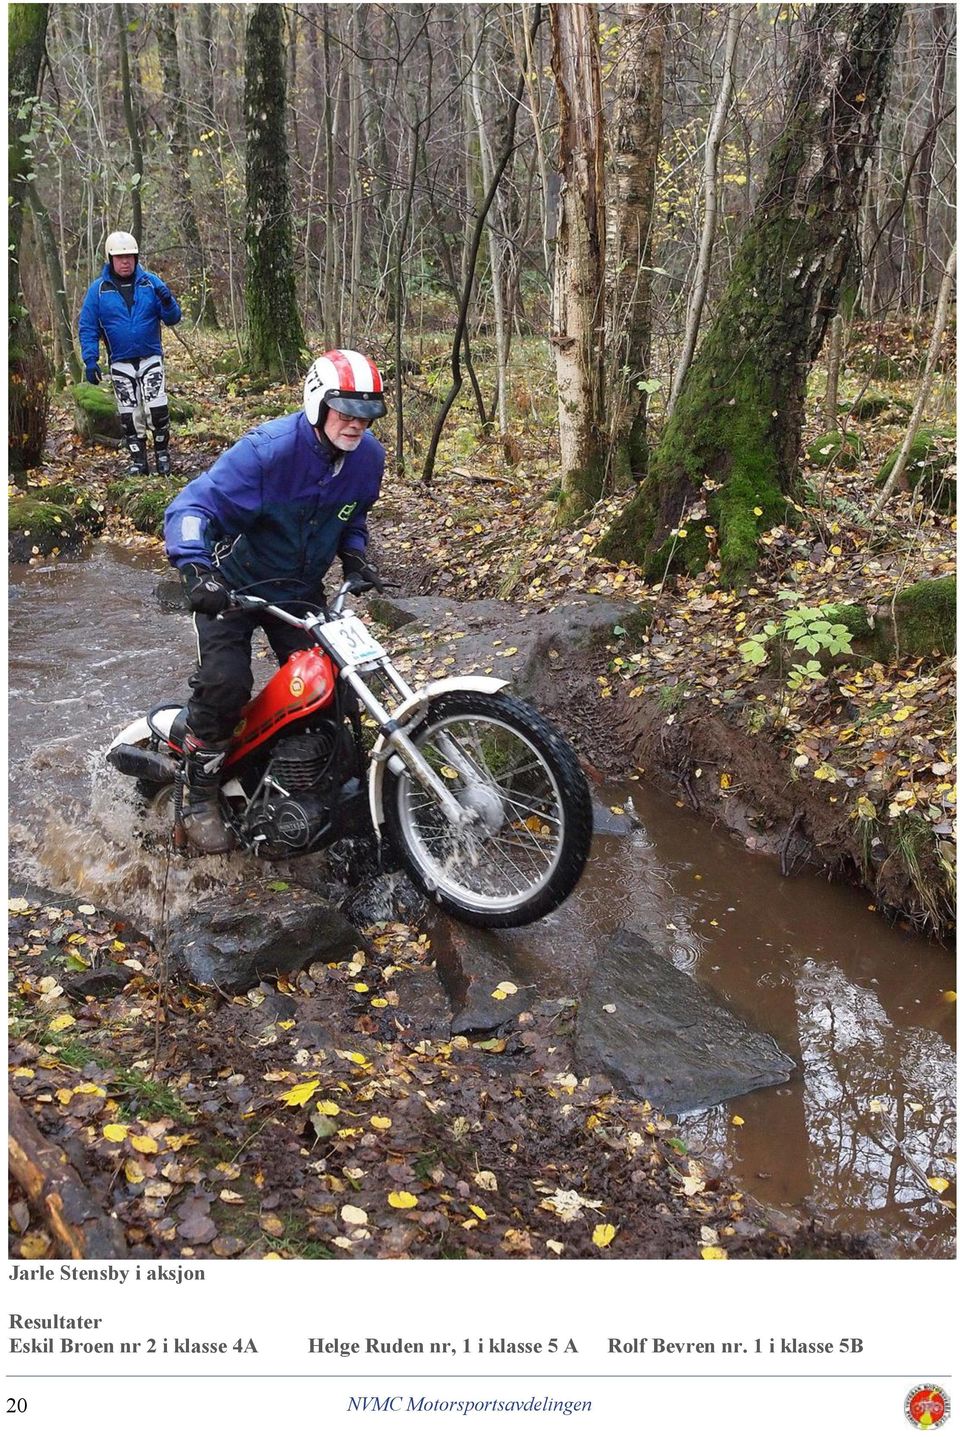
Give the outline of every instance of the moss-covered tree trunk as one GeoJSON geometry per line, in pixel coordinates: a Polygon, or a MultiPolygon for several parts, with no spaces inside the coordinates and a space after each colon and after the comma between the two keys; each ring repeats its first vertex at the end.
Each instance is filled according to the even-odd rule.
{"type": "Polygon", "coordinates": [[[838,301],[854,238],[865,170],[879,131],[892,50],[901,18],[901,5],[821,4],[808,11],[801,55],[794,75],[784,130],[772,154],[763,193],[738,253],[714,323],[698,351],[640,491],[606,535],[600,551],[608,557],[643,562],[649,578],[660,578],[668,567],[696,572],[704,566],[711,544],[717,544],[726,582],[740,583],[755,569],[759,534],[782,520],[798,458],[806,378],[838,301]]]}
{"type": "Polygon", "coordinates": [[[213,328],[219,328],[213,293],[208,285],[202,243],[193,200],[190,169],[191,147],[182,86],[174,6],[160,4],[153,9],[168,115],[176,206],[183,243],[187,284],[185,299],[192,319],[197,323],[213,328]]]}
{"type": "Polygon", "coordinates": [[[574,517],[602,496],[606,470],[602,350],[605,223],[604,218],[603,117],[600,88],[599,24],[596,6],[555,3],[549,7],[553,39],[552,63],[559,108],[558,164],[561,181],[554,274],[552,338],[555,354],[559,410],[562,504],[565,516],[574,517]]]}
{"type": "Polygon", "coordinates": [[[617,471],[640,480],[647,468],[647,390],[637,387],[649,381],[652,312],[651,295],[653,207],[663,108],[663,61],[668,8],[658,4],[627,4],[622,7],[611,157],[606,250],[607,409],[608,437],[617,471]]]}
{"type": "Polygon", "coordinates": [[[246,267],[247,362],[252,372],[275,379],[292,380],[301,370],[305,342],[296,300],[285,125],[286,95],[282,7],[270,4],[251,5],[246,28],[245,77],[246,174],[246,267]]]}
{"type": "Polygon", "coordinates": [[[31,167],[33,113],[44,52],[49,7],[45,4],[11,4],[8,8],[8,154],[9,176],[8,288],[9,345],[8,350],[9,404],[8,448],[11,478],[16,485],[25,484],[25,471],[39,464],[46,435],[49,400],[49,367],[23,297],[19,269],[25,202],[31,167]]]}

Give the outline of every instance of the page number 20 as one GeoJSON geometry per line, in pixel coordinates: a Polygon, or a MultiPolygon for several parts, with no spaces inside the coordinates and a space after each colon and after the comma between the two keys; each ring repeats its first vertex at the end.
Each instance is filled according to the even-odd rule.
{"type": "Polygon", "coordinates": [[[7,1401],[6,1412],[9,1414],[22,1414],[26,1413],[28,1405],[26,1397],[8,1397],[7,1401]]]}

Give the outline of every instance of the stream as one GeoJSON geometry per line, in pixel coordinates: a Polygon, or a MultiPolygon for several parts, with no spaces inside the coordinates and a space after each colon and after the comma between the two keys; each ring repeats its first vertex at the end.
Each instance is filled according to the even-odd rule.
{"type": "MultiPolygon", "coordinates": [[[[944,1172],[955,1151],[953,1004],[943,996],[955,983],[946,951],[887,923],[869,909],[869,896],[804,873],[785,880],[771,859],[752,854],[665,796],[628,782],[595,790],[597,833],[584,880],[559,912],[531,927],[476,939],[513,977],[545,996],[577,996],[584,988],[607,938],[626,926],[757,1027],[771,1034],[798,1065],[791,1081],[679,1119],[679,1135],[692,1150],[729,1168],[745,1192],[786,1213],[880,1236],[897,1257],[952,1257],[954,1216],[929,1188],[925,1176],[944,1172]]],[[[128,784],[98,758],[115,731],[153,703],[185,694],[195,646],[187,615],[165,610],[154,590],[168,569],[136,547],[100,543],[86,558],[11,570],[9,634],[9,809],[12,876],[98,901],[142,922],[150,917],[166,882],[162,858],[135,845],[128,784]]],[[[248,859],[196,858],[176,874],[174,903],[181,908],[248,859]]]]}

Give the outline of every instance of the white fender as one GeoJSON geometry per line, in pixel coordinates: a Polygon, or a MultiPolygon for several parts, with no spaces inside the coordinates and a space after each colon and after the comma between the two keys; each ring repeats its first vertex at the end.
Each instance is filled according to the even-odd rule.
{"type": "MultiPolygon", "coordinates": [[[[403,702],[390,716],[392,721],[403,726],[435,696],[452,692],[465,691],[493,694],[508,686],[508,680],[485,676],[452,676],[429,683],[403,702]]],[[[389,755],[390,735],[380,734],[370,754],[368,780],[368,793],[371,815],[376,832],[380,833],[384,817],[382,795],[385,771],[391,760],[389,755]]],[[[398,757],[395,762],[403,764],[398,757]]]]}
{"type": "Polygon", "coordinates": [[[145,718],[139,718],[132,722],[111,740],[106,750],[107,754],[114,748],[122,744],[128,744],[133,745],[148,740],[151,736],[151,731],[145,718]]]}

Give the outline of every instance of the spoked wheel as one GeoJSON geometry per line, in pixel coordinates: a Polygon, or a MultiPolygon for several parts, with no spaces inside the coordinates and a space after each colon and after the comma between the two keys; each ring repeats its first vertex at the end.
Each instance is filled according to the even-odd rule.
{"type": "Polygon", "coordinates": [[[387,775],[384,798],[387,832],[415,883],[447,911],[475,926],[506,927],[527,924],[553,911],[575,887],[588,856],[592,834],[592,807],[586,780],[571,746],[533,708],[510,697],[466,692],[446,694],[432,701],[425,720],[410,736],[424,758],[460,804],[471,813],[469,821],[462,829],[452,825],[435,798],[406,773],[387,775]]]}

